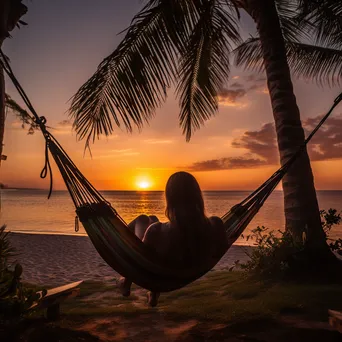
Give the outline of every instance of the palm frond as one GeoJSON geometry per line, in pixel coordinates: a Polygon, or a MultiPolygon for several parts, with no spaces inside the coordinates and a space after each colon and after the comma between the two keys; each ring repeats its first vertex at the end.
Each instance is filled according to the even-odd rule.
{"type": "Polygon", "coordinates": [[[311,79],[321,85],[326,84],[330,86],[340,85],[342,81],[342,49],[339,50],[326,47],[295,43],[287,43],[286,46],[289,65],[294,75],[298,77],[302,77],[306,79],[311,79]]]}
{"type": "MultiPolygon", "coordinates": [[[[332,86],[341,84],[342,80],[342,48],[341,50],[295,42],[286,41],[285,43],[288,61],[290,67],[292,72],[295,76],[313,80],[321,85],[325,84],[332,86]]],[[[253,69],[259,71],[263,68],[263,58],[261,45],[259,38],[251,38],[246,41],[235,50],[235,61],[238,66],[243,66],[248,69],[253,69]]]]}
{"type": "MultiPolygon", "coordinates": [[[[200,11],[200,17],[191,34],[185,52],[180,60],[179,75],[180,80],[177,89],[177,93],[180,98],[180,124],[186,137],[186,140],[189,141],[194,131],[200,127],[208,118],[216,113],[218,106],[217,94],[222,87],[224,82],[228,78],[230,67],[230,62],[229,57],[232,50],[232,43],[238,43],[240,39],[239,33],[237,27],[237,15],[235,6],[222,6],[222,1],[211,0],[209,1],[203,1],[200,11]]],[[[227,5],[226,1],[223,2],[227,5]]]]}
{"type": "Polygon", "coordinates": [[[26,128],[27,124],[29,126],[28,133],[29,134],[33,134],[35,130],[36,130],[40,127],[35,122],[33,117],[24,109],[14,100],[7,94],[5,94],[5,103],[6,109],[11,111],[22,123],[22,128],[26,128]]]}
{"type": "Polygon", "coordinates": [[[234,50],[235,60],[235,64],[240,67],[251,70],[259,72],[263,70],[264,66],[263,65],[264,61],[263,60],[263,54],[260,39],[254,37],[248,39],[240,45],[234,50]]]}
{"type": "Polygon", "coordinates": [[[304,19],[315,29],[311,29],[311,33],[315,36],[316,44],[326,46],[333,48],[340,48],[342,43],[342,2],[339,0],[299,0],[299,13],[298,17],[300,21],[304,19]]]}
{"type": "Polygon", "coordinates": [[[123,40],[112,54],[103,60],[95,73],[78,91],[72,100],[70,113],[74,120],[74,127],[80,139],[87,138],[86,146],[101,134],[108,135],[113,132],[113,123],[120,127],[122,123],[128,131],[132,131],[133,124],[139,128],[153,116],[156,108],[166,99],[166,90],[175,79],[177,67],[177,55],[184,47],[196,20],[196,11],[195,2],[200,0],[191,1],[187,0],[172,1],[166,0],[150,0],[146,5],[134,18],[123,40]]]}
{"type": "Polygon", "coordinates": [[[308,32],[303,28],[308,28],[308,25],[304,25],[304,22],[306,22],[305,17],[298,21],[298,15],[297,11],[298,9],[298,5],[296,1],[280,0],[275,0],[275,2],[279,18],[281,28],[284,39],[290,41],[299,42],[300,39],[307,38],[308,32]]]}

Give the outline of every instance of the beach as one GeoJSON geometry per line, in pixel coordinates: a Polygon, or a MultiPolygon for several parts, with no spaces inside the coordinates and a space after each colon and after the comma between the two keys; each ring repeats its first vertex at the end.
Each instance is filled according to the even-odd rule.
{"type": "Polygon", "coordinates": [[[262,341],[266,342],[305,341],[340,341],[340,336],[328,324],[327,311],[332,308],[339,310],[341,306],[341,288],[339,284],[323,284],[325,285],[270,282],[265,283],[253,278],[246,279],[242,272],[230,272],[224,269],[236,260],[246,260],[246,250],[251,248],[234,244],[214,269],[219,271],[209,272],[202,278],[177,291],[161,294],[157,308],[150,308],[146,303],[146,290],[133,286],[130,298],[122,297],[115,285],[118,275],[104,263],[87,237],[59,235],[12,233],[11,237],[12,243],[21,253],[17,258],[24,268],[23,281],[37,285],[51,287],[80,280],[87,280],[81,284],[81,294],[62,303],[62,318],[57,322],[49,322],[43,316],[45,312],[39,311],[32,317],[10,330],[0,330],[0,339],[4,341],[67,341],[107,342],[122,341],[235,341],[262,341]]]}
{"type": "MultiPolygon", "coordinates": [[[[85,236],[78,236],[39,234],[31,234],[11,233],[10,238],[13,245],[17,250],[18,254],[13,260],[17,260],[23,267],[23,271],[22,280],[28,283],[42,285],[57,286],[80,280],[88,280],[112,283],[120,276],[113,269],[109,267],[96,251],[89,238],[85,236]]],[[[233,245],[214,268],[214,270],[225,269],[233,265],[235,261],[239,260],[241,262],[249,259],[246,253],[252,247],[233,245]]]]}

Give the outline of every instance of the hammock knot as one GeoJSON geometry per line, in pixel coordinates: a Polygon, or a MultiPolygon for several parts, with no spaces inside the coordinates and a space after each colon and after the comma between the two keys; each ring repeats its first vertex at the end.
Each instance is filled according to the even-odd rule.
{"type": "Polygon", "coordinates": [[[47,121],[47,120],[44,116],[40,116],[38,119],[37,116],[34,120],[35,123],[41,126],[45,126],[47,121]]]}
{"type": "Polygon", "coordinates": [[[40,174],[40,177],[44,179],[47,175],[49,171],[50,179],[50,184],[48,198],[49,199],[52,193],[53,183],[53,178],[52,171],[49,158],[49,143],[50,141],[48,132],[45,134],[44,135],[46,136],[45,153],[45,161],[44,166],[40,174]]]}
{"type": "Polygon", "coordinates": [[[50,139],[50,135],[46,128],[47,119],[43,116],[39,117],[40,118],[36,117],[34,120],[34,121],[40,128],[46,140],[48,140],[50,139]]]}

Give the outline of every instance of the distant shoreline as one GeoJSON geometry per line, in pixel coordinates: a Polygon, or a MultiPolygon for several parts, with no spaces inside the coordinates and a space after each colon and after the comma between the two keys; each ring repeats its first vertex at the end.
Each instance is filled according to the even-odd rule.
{"type": "MultiPolygon", "coordinates": [[[[147,192],[151,193],[156,192],[164,192],[164,190],[120,190],[104,189],[100,189],[99,192],[137,192],[142,193],[147,192]]],[[[0,190],[7,190],[26,191],[49,191],[49,189],[39,188],[33,188],[13,187],[8,187],[4,188],[0,188],[0,190]]],[[[216,190],[212,190],[208,189],[210,190],[201,190],[204,192],[252,192],[255,190],[251,189],[247,190],[231,189],[216,190]]],[[[341,192],[342,190],[342,189],[316,189],[316,192],[341,192]]],[[[68,190],[66,189],[55,189],[57,190],[53,190],[53,192],[68,192],[68,190]]],[[[278,190],[274,190],[274,192],[284,192],[282,191],[284,190],[280,189],[278,190]]]]}

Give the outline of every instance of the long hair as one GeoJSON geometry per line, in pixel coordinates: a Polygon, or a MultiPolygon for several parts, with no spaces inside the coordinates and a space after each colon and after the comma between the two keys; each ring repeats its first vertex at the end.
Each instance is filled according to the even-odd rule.
{"type": "Polygon", "coordinates": [[[177,172],[170,177],[166,185],[165,193],[166,201],[166,209],[165,213],[169,220],[171,225],[178,228],[184,238],[185,257],[189,263],[193,263],[205,257],[208,242],[207,238],[209,233],[209,221],[205,214],[204,203],[200,187],[194,176],[186,172],[177,172]]]}

